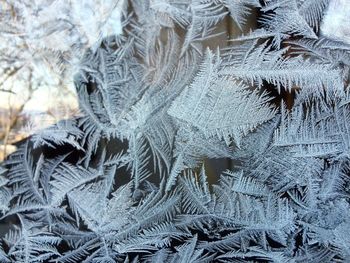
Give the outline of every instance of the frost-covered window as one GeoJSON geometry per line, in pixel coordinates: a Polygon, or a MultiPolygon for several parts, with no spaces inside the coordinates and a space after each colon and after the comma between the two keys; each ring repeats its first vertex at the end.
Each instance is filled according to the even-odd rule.
{"type": "MultiPolygon", "coordinates": [[[[10,154],[0,166],[0,262],[308,262],[348,262],[350,255],[350,138],[349,83],[350,47],[344,38],[328,33],[332,11],[347,2],[324,0],[163,0],[95,1],[80,1],[37,1],[23,4],[9,0],[4,10],[2,35],[14,40],[11,51],[3,54],[12,55],[24,43],[37,43],[27,47],[36,63],[22,65],[21,56],[11,57],[15,62],[2,73],[5,80],[11,71],[23,73],[18,83],[31,84],[31,91],[39,85],[44,69],[67,73],[61,83],[70,83],[78,96],[79,110],[74,114],[56,121],[51,126],[37,130],[16,145],[17,151],[10,154]],[[53,46],[49,51],[39,45],[44,42],[53,46]],[[44,60],[43,49],[51,60],[44,60]],[[50,16],[57,17],[51,24],[50,16]],[[41,43],[37,37],[46,39],[41,43]]],[[[2,86],[1,93],[16,93],[8,86],[2,86]]]]}

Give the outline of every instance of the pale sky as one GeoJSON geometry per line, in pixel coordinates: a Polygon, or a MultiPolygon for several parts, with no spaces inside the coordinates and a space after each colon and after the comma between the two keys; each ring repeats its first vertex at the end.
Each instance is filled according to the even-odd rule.
{"type": "Polygon", "coordinates": [[[332,0],[330,3],[329,8],[325,16],[321,26],[321,30],[322,34],[328,37],[346,42],[350,44],[350,0],[332,0]]]}
{"type": "MultiPolygon", "coordinates": [[[[33,99],[26,104],[25,110],[45,111],[57,103],[60,93],[50,87],[50,81],[54,87],[58,74],[54,71],[58,68],[56,64],[54,52],[72,52],[70,60],[64,64],[66,71],[70,73],[64,80],[65,84],[74,92],[73,79],[79,64],[79,60],[86,47],[90,47],[97,44],[99,40],[107,36],[121,33],[121,6],[124,0],[95,0],[73,1],[58,1],[38,0],[22,7],[24,16],[23,26],[24,34],[28,35],[26,42],[28,49],[24,50],[29,55],[24,57],[34,70],[34,74],[40,78],[44,77],[49,84],[42,87],[34,93],[33,99]],[[71,50],[74,39],[69,31],[65,29],[66,24],[56,30],[53,34],[45,35],[45,25],[51,22],[66,16],[71,19],[70,23],[74,24],[77,31],[76,37],[83,37],[87,39],[86,46],[81,50],[71,50]],[[43,47],[47,50],[52,50],[53,56],[48,59],[37,52],[43,47]]],[[[11,105],[21,104],[21,100],[25,97],[26,84],[20,82],[13,78],[13,89],[16,93],[16,95],[0,91],[0,108],[8,108],[9,103],[11,105]]],[[[78,104],[74,96],[60,98],[67,103],[72,104],[78,104]]],[[[8,89],[8,82],[0,88],[8,89]]],[[[2,45],[12,45],[9,43],[3,42],[2,45]]]]}
{"type": "MultiPolygon", "coordinates": [[[[47,87],[42,87],[34,92],[33,97],[26,105],[24,111],[32,111],[30,110],[38,111],[46,111],[49,107],[53,107],[60,99],[71,105],[77,106],[77,100],[73,95],[71,96],[59,97],[60,95],[56,88],[54,89],[47,87]]],[[[21,104],[26,96],[22,88],[19,87],[14,89],[17,94],[13,94],[5,92],[0,92],[0,108],[8,108],[10,104],[13,107],[21,104]]],[[[73,79],[69,88],[73,90],[73,79]]],[[[4,85],[5,90],[7,85],[4,85]]],[[[20,84],[17,85],[20,86],[20,84]]]]}

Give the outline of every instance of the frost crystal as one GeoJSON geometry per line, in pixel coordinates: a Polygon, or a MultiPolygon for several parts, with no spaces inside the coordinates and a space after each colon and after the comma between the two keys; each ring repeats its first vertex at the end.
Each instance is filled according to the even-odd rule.
{"type": "MultiPolygon", "coordinates": [[[[329,0],[218,0],[212,1],[132,0],[122,6],[122,34],[104,38],[85,53],[75,79],[82,114],[74,119],[63,121],[32,136],[0,167],[0,223],[13,223],[0,243],[0,262],[348,262],[350,257],[349,233],[350,223],[350,170],[349,83],[350,45],[320,36],[320,27],[329,0]],[[240,34],[237,38],[228,40],[232,30],[242,30],[248,21],[254,20],[254,13],[258,15],[258,28],[240,34]],[[210,164],[215,159],[226,160],[232,164],[216,178],[210,164]]],[[[83,16],[82,22],[88,23],[99,10],[90,10],[91,17],[83,16]]],[[[105,29],[101,24],[102,36],[105,29]]]]}

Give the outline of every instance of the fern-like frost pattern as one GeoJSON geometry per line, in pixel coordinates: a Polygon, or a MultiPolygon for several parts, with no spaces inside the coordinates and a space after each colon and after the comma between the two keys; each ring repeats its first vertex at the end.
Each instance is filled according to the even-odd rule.
{"type": "Polygon", "coordinates": [[[350,254],[350,153],[349,64],[350,45],[321,36],[320,25],[330,0],[214,0],[176,1],[172,0],[138,1],[130,0],[123,3],[123,34],[109,36],[85,52],[74,81],[78,93],[81,114],[73,119],[61,121],[27,139],[0,167],[0,222],[9,226],[0,241],[0,262],[95,262],[336,262],[349,262],[350,254]],[[227,170],[215,174],[209,164],[215,159],[231,162],[227,170]],[[240,31],[228,41],[228,35],[220,30],[226,22],[240,31]],[[259,28],[243,31],[254,14],[258,14],[259,28]]]}

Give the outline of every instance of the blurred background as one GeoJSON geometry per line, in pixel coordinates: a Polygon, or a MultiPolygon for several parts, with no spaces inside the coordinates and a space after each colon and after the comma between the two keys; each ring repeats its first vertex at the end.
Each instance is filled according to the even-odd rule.
{"type": "Polygon", "coordinates": [[[109,35],[120,34],[121,30],[121,6],[124,0],[86,0],[82,1],[60,0],[0,0],[0,161],[16,149],[16,143],[38,130],[46,127],[62,119],[69,118],[78,113],[78,104],[73,83],[73,78],[79,67],[79,61],[87,48],[94,48],[98,46],[101,39],[109,35]]]}

